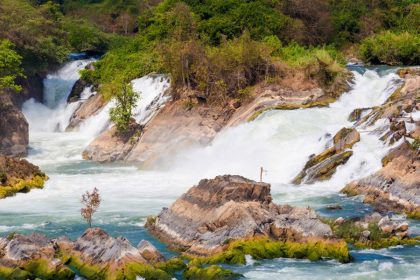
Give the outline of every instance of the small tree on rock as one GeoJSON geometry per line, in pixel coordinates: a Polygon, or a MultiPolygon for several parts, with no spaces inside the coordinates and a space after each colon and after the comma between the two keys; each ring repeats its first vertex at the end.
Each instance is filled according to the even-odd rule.
{"type": "Polygon", "coordinates": [[[130,123],[133,113],[134,108],[136,107],[136,103],[139,98],[139,94],[133,90],[131,83],[121,82],[123,83],[118,83],[114,85],[113,96],[116,101],[116,106],[110,110],[110,118],[112,122],[114,122],[119,132],[126,132],[129,128],[130,123]]]}
{"type": "Polygon", "coordinates": [[[93,215],[97,210],[99,207],[101,202],[101,198],[99,192],[99,190],[95,187],[92,192],[86,191],[86,193],[82,195],[81,202],[85,207],[81,207],[81,213],[82,217],[86,220],[90,228],[92,225],[92,219],[93,215]]]}

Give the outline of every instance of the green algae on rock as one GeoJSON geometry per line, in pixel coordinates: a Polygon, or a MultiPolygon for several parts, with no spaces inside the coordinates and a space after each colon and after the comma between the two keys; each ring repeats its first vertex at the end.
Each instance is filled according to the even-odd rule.
{"type": "Polygon", "coordinates": [[[293,184],[308,183],[313,183],[317,181],[322,181],[330,179],[335,172],[338,166],[345,164],[353,154],[353,151],[347,150],[352,148],[354,144],[360,141],[360,134],[355,128],[342,128],[333,138],[333,146],[325,150],[319,154],[312,157],[308,160],[303,169],[292,181],[293,184]]]}
{"type": "Polygon", "coordinates": [[[258,260],[263,259],[286,258],[308,259],[312,261],[317,261],[323,259],[334,259],[344,263],[348,263],[351,259],[347,245],[343,240],[335,239],[325,240],[318,238],[310,238],[301,242],[277,240],[266,237],[257,237],[251,239],[233,240],[225,247],[224,251],[211,256],[206,256],[198,257],[190,256],[191,260],[189,265],[220,264],[218,263],[235,264],[246,264],[246,255],[250,255],[254,259],[258,260]]]}
{"type": "Polygon", "coordinates": [[[242,278],[242,275],[233,272],[229,270],[216,265],[210,265],[212,266],[204,267],[190,266],[184,271],[183,276],[186,280],[234,280],[242,278]]]}
{"type": "Polygon", "coordinates": [[[11,279],[33,279],[37,278],[49,280],[65,280],[74,278],[74,272],[64,265],[56,256],[55,244],[50,240],[44,236],[39,234],[23,235],[19,234],[15,234],[9,238],[0,238],[0,278],[11,279]]]}
{"type": "Polygon", "coordinates": [[[400,245],[420,245],[420,240],[416,237],[410,237],[408,234],[408,224],[404,221],[394,221],[387,216],[383,216],[378,213],[374,213],[363,218],[357,218],[346,220],[337,221],[329,220],[325,221],[330,224],[336,236],[344,239],[349,243],[360,249],[368,248],[377,249],[400,245]]]}
{"type": "Polygon", "coordinates": [[[23,159],[18,159],[4,156],[0,156],[0,199],[5,197],[12,196],[20,192],[28,192],[32,189],[37,188],[43,188],[45,181],[49,178],[36,166],[23,159]]]}

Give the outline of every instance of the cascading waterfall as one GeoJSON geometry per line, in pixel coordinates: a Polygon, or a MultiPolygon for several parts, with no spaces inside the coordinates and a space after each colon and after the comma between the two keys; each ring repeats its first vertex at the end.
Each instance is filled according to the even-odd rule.
{"type": "MultiPolygon", "coordinates": [[[[114,235],[124,235],[135,244],[141,239],[148,239],[166,254],[165,247],[146,233],[143,226],[146,217],[158,213],[162,207],[166,207],[200,179],[229,173],[257,179],[261,165],[269,172],[263,176],[265,181],[272,183],[272,191],[275,202],[299,205],[309,205],[318,209],[323,205],[337,201],[344,207],[338,215],[352,215],[371,210],[356,199],[338,196],[337,192],[348,181],[365,176],[380,168],[380,160],[389,148],[381,142],[373,128],[386,124],[387,120],[379,120],[374,127],[365,127],[361,132],[361,141],[353,147],[354,154],[344,166],[339,167],[332,179],[325,182],[296,187],[289,184],[290,180],[300,171],[310,155],[321,152],[340,128],[354,125],[346,119],[353,109],[369,107],[382,104],[398,86],[400,81],[397,75],[390,73],[379,74],[369,70],[361,74],[356,72],[353,89],[327,108],[317,108],[289,111],[269,111],[253,122],[227,129],[219,134],[209,147],[195,148],[177,154],[172,170],[147,171],[131,166],[115,164],[98,164],[81,160],[80,154],[84,147],[109,124],[108,110],[114,105],[111,101],[96,115],[87,120],[75,132],[64,132],[70,116],[78,105],[66,104],[65,100],[77,76],[77,71],[85,66],[79,62],[72,62],[54,75],[47,77],[45,105],[29,101],[24,105],[24,112],[30,124],[30,150],[29,160],[39,165],[49,175],[50,179],[43,190],[36,190],[0,201],[0,235],[15,231],[24,232],[40,231],[51,236],[65,235],[73,239],[86,229],[79,215],[80,207],[79,200],[82,193],[95,187],[99,187],[103,202],[93,222],[114,235]],[[70,76],[73,82],[67,82],[70,76]]],[[[353,251],[355,261],[349,264],[339,264],[335,262],[311,262],[302,260],[284,259],[256,262],[236,269],[248,279],[277,279],[281,277],[292,277],[296,279],[327,279],[332,278],[355,279],[361,277],[372,279],[408,278],[420,274],[420,269],[414,261],[419,252],[419,247],[398,247],[380,250],[353,251]]],[[[136,120],[140,123],[146,123],[166,100],[164,93],[169,86],[168,79],[160,75],[143,77],[132,82],[134,90],[141,92],[141,98],[136,110],[136,120]]],[[[82,100],[93,94],[87,88],[82,100]]]]}

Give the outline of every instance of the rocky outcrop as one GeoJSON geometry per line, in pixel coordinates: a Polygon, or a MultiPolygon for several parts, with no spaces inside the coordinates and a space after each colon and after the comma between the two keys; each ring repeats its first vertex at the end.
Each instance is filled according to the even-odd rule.
{"type": "Polygon", "coordinates": [[[256,182],[239,176],[226,175],[217,177],[211,180],[201,180],[198,185],[193,187],[173,204],[170,208],[166,208],[156,217],[150,217],[146,225],[151,233],[174,248],[180,249],[190,255],[206,255],[225,254],[228,249],[237,248],[238,242],[249,242],[255,246],[273,242],[290,242],[298,244],[306,244],[315,241],[321,244],[338,244],[344,254],[337,258],[347,259],[343,243],[337,240],[333,239],[333,235],[330,227],[320,221],[314,211],[309,208],[297,208],[286,205],[277,205],[272,202],[269,184],[256,182]]]}
{"type": "Polygon", "coordinates": [[[319,181],[328,180],[335,172],[338,166],[345,164],[352,155],[353,151],[347,150],[352,148],[354,144],[360,141],[360,134],[355,128],[342,128],[333,138],[333,146],[329,148],[317,155],[312,156],[308,162],[305,165],[302,171],[296,176],[292,182],[294,184],[306,183],[309,184],[319,181]]]}
{"type": "Polygon", "coordinates": [[[13,156],[19,157],[27,155],[27,151],[29,142],[28,124],[23,114],[15,104],[11,100],[10,94],[0,92],[0,116],[1,114],[0,123],[0,155],[13,156]]]}
{"type": "Polygon", "coordinates": [[[0,156],[0,199],[6,197],[11,196],[19,192],[28,192],[34,188],[43,188],[45,182],[48,178],[44,173],[40,171],[39,167],[36,166],[23,159],[19,159],[2,156],[0,156]]]}
{"type": "Polygon", "coordinates": [[[92,142],[89,145],[83,152],[82,155],[83,159],[88,160],[93,160],[99,162],[110,162],[124,160],[131,151],[135,145],[139,140],[141,136],[142,130],[140,125],[137,125],[134,120],[128,132],[123,134],[119,133],[116,127],[114,126],[107,130],[103,132],[92,142]]]}
{"type": "Polygon", "coordinates": [[[399,146],[391,151],[386,157],[384,161],[385,166],[377,172],[367,177],[350,183],[346,185],[342,192],[351,195],[364,195],[364,202],[371,204],[380,212],[395,211],[400,212],[404,212],[413,217],[420,218],[420,155],[418,150],[413,150],[411,146],[408,142],[404,142],[399,146]]]}
{"type": "Polygon", "coordinates": [[[43,235],[37,234],[24,235],[15,234],[5,238],[0,238],[0,278],[7,279],[74,279],[75,273],[87,279],[125,279],[134,280],[138,275],[147,279],[171,279],[171,273],[164,271],[181,270],[186,266],[181,260],[173,259],[167,262],[158,250],[148,241],[141,241],[137,249],[128,240],[122,237],[115,238],[98,228],[90,228],[74,242],[62,237],[51,240],[43,235]]]}
{"type": "Polygon", "coordinates": [[[407,221],[397,218],[392,215],[382,215],[376,212],[361,218],[345,219],[341,217],[332,222],[331,220],[331,226],[335,234],[340,237],[359,248],[372,248],[376,249],[400,245],[415,245],[420,244],[420,239],[410,237],[408,230],[409,228],[407,221]]]}
{"type": "Polygon", "coordinates": [[[68,265],[76,268],[80,274],[88,279],[135,279],[136,275],[144,275],[146,271],[157,277],[152,279],[160,279],[159,276],[163,279],[168,279],[169,275],[161,270],[153,268],[150,264],[160,262],[165,260],[158,250],[151,244],[147,241],[141,241],[138,248],[134,247],[128,240],[123,237],[112,237],[102,230],[98,228],[90,228],[80,237],[74,242],[68,240],[64,238],[60,238],[56,240],[59,251],[68,265]]]}
{"type": "Polygon", "coordinates": [[[371,204],[380,212],[394,211],[403,212],[414,218],[420,218],[420,161],[419,148],[420,126],[420,118],[415,116],[420,110],[420,70],[412,69],[399,71],[405,80],[403,85],[391,95],[389,99],[381,106],[373,108],[371,112],[360,120],[357,124],[362,127],[368,127],[376,123],[377,120],[382,119],[388,120],[373,132],[380,134],[383,141],[390,144],[400,141],[398,146],[390,151],[382,160],[383,168],[377,172],[367,177],[352,182],[346,185],[342,192],[351,195],[364,195],[364,202],[371,204]]]}
{"type": "Polygon", "coordinates": [[[0,278],[5,279],[52,279],[65,280],[74,278],[74,272],[64,265],[62,261],[57,256],[56,247],[54,243],[43,235],[38,234],[22,235],[17,233],[6,238],[0,238],[0,278]]]}
{"type": "MultiPolygon", "coordinates": [[[[90,86],[92,85],[88,82],[82,79],[78,79],[73,86],[69,95],[67,98],[67,102],[69,103],[76,102],[80,100],[82,94],[86,87],[90,86]]],[[[94,70],[94,65],[92,62],[85,67],[85,69],[90,70],[94,70]]]]}
{"type": "Polygon", "coordinates": [[[186,89],[178,90],[170,95],[177,97],[172,101],[167,103],[145,126],[142,135],[137,142],[125,143],[123,149],[117,148],[114,143],[122,144],[110,138],[111,133],[105,133],[93,141],[86,151],[87,158],[98,162],[118,160],[141,163],[145,167],[166,163],[175,154],[182,150],[196,146],[204,146],[209,144],[220,131],[227,127],[252,120],[265,111],[273,109],[291,109],[306,108],[318,106],[325,106],[334,101],[343,92],[349,89],[348,81],[351,77],[345,75],[335,83],[324,89],[314,81],[309,79],[302,73],[297,73],[295,76],[272,83],[262,83],[251,89],[243,99],[226,100],[224,104],[208,103],[204,94],[199,92],[186,89]],[[126,145],[132,145],[131,149],[126,145]]]}
{"type": "Polygon", "coordinates": [[[71,131],[77,128],[82,122],[86,120],[90,117],[98,113],[106,104],[105,100],[101,94],[96,94],[91,96],[76,109],[72,116],[71,116],[68,127],[67,126],[66,131],[71,131]]]}

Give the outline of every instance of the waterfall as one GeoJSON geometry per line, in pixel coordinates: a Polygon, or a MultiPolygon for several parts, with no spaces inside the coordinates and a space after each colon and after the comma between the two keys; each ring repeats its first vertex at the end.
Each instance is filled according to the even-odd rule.
{"type": "MultiPolygon", "coordinates": [[[[267,170],[263,180],[274,184],[273,193],[280,192],[290,201],[296,200],[297,196],[308,197],[322,193],[330,193],[337,192],[348,182],[354,179],[366,176],[381,168],[380,161],[389,148],[373,133],[374,127],[366,128],[361,131],[361,141],[353,147],[354,154],[344,166],[340,166],[331,180],[297,188],[289,183],[302,169],[310,155],[320,153],[330,144],[335,133],[343,127],[351,127],[355,124],[347,120],[353,109],[370,107],[382,104],[400,85],[400,79],[395,73],[389,73],[381,76],[374,71],[367,70],[362,74],[354,72],[355,79],[351,90],[343,95],[329,107],[293,110],[281,110],[267,112],[253,122],[226,129],[217,136],[209,147],[192,148],[178,155],[173,166],[174,171],[189,174],[197,179],[208,178],[223,174],[238,174],[258,181],[260,166],[267,170]]],[[[383,120],[376,123],[378,126],[387,121],[383,120]]]]}
{"type": "MultiPolygon", "coordinates": [[[[80,78],[79,71],[85,68],[94,59],[83,59],[69,62],[63,65],[58,71],[48,74],[44,81],[44,103],[39,103],[32,99],[24,103],[23,112],[29,123],[31,148],[30,155],[34,156],[35,160],[50,161],[54,158],[64,161],[70,159],[80,159],[84,147],[103,131],[112,125],[109,118],[109,110],[116,105],[114,100],[109,101],[99,112],[83,121],[74,132],[65,132],[73,114],[89,97],[95,94],[91,86],[86,87],[81,94],[79,102],[67,103],[67,99],[75,82],[80,78]]],[[[164,75],[149,75],[132,81],[133,90],[141,95],[133,112],[135,120],[140,124],[146,124],[150,119],[168,99],[164,94],[170,85],[169,79],[164,75]]]]}

